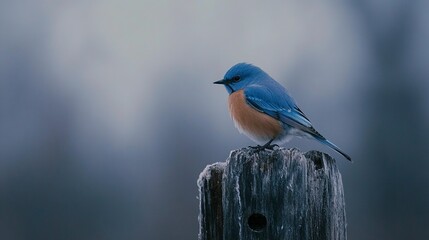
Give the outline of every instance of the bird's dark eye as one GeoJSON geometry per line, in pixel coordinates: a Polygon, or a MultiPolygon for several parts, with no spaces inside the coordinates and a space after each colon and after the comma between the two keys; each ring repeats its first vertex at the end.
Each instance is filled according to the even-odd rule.
{"type": "Polygon", "coordinates": [[[235,76],[231,79],[235,82],[241,81],[239,80],[241,79],[240,76],[235,76]]]}

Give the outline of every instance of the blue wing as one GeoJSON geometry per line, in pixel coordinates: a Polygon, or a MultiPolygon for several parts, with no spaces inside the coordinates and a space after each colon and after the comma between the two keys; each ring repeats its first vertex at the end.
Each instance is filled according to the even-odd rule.
{"type": "Polygon", "coordinates": [[[313,134],[320,135],[314,129],[310,121],[304,114],[297,106],[292,98],[288,95],[286,91],[283,87],[279,88],[278,86],[275,88],[268,88],[264,86],[256,85],[252,85],[245,88],[244,92],[246,99],[247,103],[253,107],[257,110],[277,119],[282,122],[305,132],[308,132],[313,134]]]}
{"type": "Polygon", "coordinates": [[[245,88],[244,92],[247,103],[257,110],[266,114],[282,122],[283,123],[300,130],[310,135],[316,139],[332,148],[351,161],[351,158],[334,144],[325,138],[315,130],[310,121],[298,107],[293,99],[288,94],[286,90],[279,84],[271,82],[272,85],[268,87],[257,85],[251,85],[245,88]]]}

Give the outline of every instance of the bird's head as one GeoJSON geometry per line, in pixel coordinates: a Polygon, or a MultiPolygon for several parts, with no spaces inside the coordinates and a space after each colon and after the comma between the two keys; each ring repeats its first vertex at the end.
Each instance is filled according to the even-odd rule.
{"type": "Polygon", "coordinates": [[[226,73],[223,79],[218,81],[214,82],[214,84],[223,84],[226,88],[229,93],[230,94],[234,92],[242,89],[251,84],[256,83],[263,80],[266,73],[261,69],[251,64],[245,63],[238,63],[230,68],[226,73]]]}

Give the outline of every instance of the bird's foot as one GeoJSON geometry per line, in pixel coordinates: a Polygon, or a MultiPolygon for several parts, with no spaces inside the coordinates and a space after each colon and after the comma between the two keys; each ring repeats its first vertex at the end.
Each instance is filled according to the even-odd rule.
{"type": "Polygon", "coordinates": [[[266,149],[270,150],[274,150],[275,147],[279,147],[279,145],[275,144],[266,144],[262,146],[260,145],[254,146],[250,146],[248,147],[252,149],[252,153],[257,153],[261,151],[264,151],[266,149]]]}

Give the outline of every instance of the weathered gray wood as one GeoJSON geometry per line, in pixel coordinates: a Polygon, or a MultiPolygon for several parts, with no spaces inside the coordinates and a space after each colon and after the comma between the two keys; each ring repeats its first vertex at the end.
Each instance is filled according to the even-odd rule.
{"type": "Polygon", "coordinates": [[[217,163],[209,166],[201,173],[198,181],[200,205],[200,227],[199,240],[222,240],[250,240],[254,239],[287,240],[311,239],[318,240],[347,240],[346,229],[346,220],[344,196],[341,176],[335,164],[335,160],[326,154],[315,151],[303,153],[296,149],[285,149],[281,148],[273,151],[264,151],[254,154],[248,149],[233,150],[225,163],[217,163]]]}
{"type": "Polygon", "coordinates": [[[200,210],[199,221],[200,225],[199,229],[199,239],[223,239],[223,215],[222,202],[223,198],[222,187],[222,177],[226,164],[224,163],[216,163],[212,165],[208,165],[205,169],[200,175],[198,180],[200,205],[200,210]]]}

